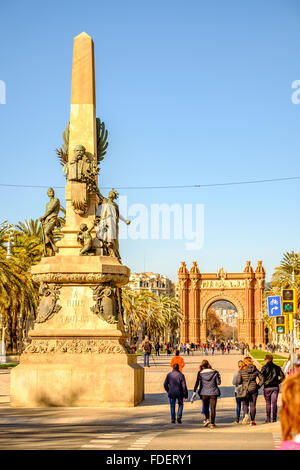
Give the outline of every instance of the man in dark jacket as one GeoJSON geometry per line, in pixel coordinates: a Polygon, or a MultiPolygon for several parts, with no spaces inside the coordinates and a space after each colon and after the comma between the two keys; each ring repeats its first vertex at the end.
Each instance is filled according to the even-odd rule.
{"type": "Polygon", "coordinates": [[[269,354],[265,356],[266,364],[262,367],[261,372],[263,376],[264,382],[264,396],[266,403],[266,423],[271,423],[271,404],[273,411],[273,422],[277,422],[277,403],[279,391],[279,385],[285,377],[283,372],[280,367],[273,363],[273,355],[269,354]]]}
{"type": "Polygon", "coordinates": [[[182,423],[183,399],[188,399],[188,392],[184,375],[179,371],[179,367],[178,363],[174,363],[172,372],[168,373],[164,383],[164,387],[168,395],[170,403],[171,415],[171,422],[174,423],[176,422],[176,413],[175,411],[176,399],[178,402],[177,422],[182,423]]]}

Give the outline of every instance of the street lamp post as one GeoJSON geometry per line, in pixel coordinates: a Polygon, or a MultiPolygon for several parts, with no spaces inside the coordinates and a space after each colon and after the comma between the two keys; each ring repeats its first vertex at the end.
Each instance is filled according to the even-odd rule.
{"type": "MultiPolygon", "coordinates": [[[[13,233],[13,228],[15,227],[14,225],[9,223],[6,223],[2,226],[7,230],[8,234],[8,240],[6,250],[6,259],[10,259],[12,255],[11,250],[11,237],[13,233]]],[[[5,348],[5,334],[6,328],[4,325],[4,315],[2,315],[2,328],[1,349],[1,363],[5,362],[6,353],[5,348]]]]}
{"type": "Polygon", "coordinates": [[[14,225],[9,223],[5,223],[3,226],[8,232],[8,240],[7,244],[6,257],[7,259],[11,258],[12,255],[11,250],[11,238],[13,231],[14,225]]]}

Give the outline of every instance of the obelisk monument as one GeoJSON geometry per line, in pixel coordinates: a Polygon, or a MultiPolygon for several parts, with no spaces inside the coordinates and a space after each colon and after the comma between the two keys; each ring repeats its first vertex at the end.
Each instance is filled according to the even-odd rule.
{"type": "Polygon", "coordinates": [[[110,191],[108,198],[103,197],[97,181],[99,159],[97,153],[97,136],[95,90],[94,49],[92,38],[84,32],[74,38],[71,102],[68,150],[63,170],[66,175],[66,223],[62,229],[63,238],[55,243],[54,230],[59,204],[52,189],[48,190],[49,201],[42,222],[45,246],[45,254],[38,265],[32,267],[33,278],[39,285],[40,300],[34,327],[29,333],[31,341],[20,357],[20,364],[11,372],[11,406],[20,407],[68,406],[89,407],[124,407],[137,405],[144,398],[144,369],[137,364],[136,356],[129,349],[123,321],[122,288],[128,281],[130,270],[121,263],[117,239],[106,233],[115,213],[115,227],[118,228],[119,216],[116,191],[110,191]],[[101,221],[104,217],[105,229],[101,231],[101,221]]]}

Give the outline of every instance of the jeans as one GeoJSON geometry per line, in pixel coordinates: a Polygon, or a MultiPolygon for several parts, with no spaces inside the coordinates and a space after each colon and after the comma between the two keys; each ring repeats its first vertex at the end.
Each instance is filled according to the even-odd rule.
{"type": "Polygon", "coordinates": [[[146,352],[143,353],[144,361],[144,367],[148,366],[149,368],[149,361],[150,353],[146,352]]]}
{"type": "Polygon", "coordinates": [[[256,410],[256,404],[258,393],[259,392],[254,392],[256,393],[249,393],[249,398],[243,400],[243,407],[244,415],[248,414],[249,406],[250,404],[250,417],[251,421],[254,421],[255,420],[256,410]]]}
{"type": "Polygon", "coordinates": [[[273,412],[273,420],[274,422],[277,418],[277,401],[279,392],[279,388],[277,387],[272,387],[268,388],[264,388],[264,397],[266,401],[266,411],[267,419],[271,421],[271,406],[272,404],[273,412]]]}
{"type": "Polygon", "coordinates": [[[216,408],[217,396],[213,395],[209,395],[211,396],[202,396],[203,406],[204,411],[205,419],[209,419],[209,410],[210,412],[211,418],[210,420],[211,424],[214,424],[215,420],[216,408]]]}
{"type": "Polygon", "coordinates": [[[240,418],[241,406],[242,401],[241,398],[238,398],[236,393],[235,392],[236,406],[236,417],[239,419],[240,418]]]}
{"type": "Polygon", "coordinates": [[[169,398],[170,404],[171,416],[171,420],[174,421],[176,420],[176,412],[175,408],[176,404],[176,399],[178,402],[178,407],[177,418],[181,419],[182,418],[183,406],[183,399],[182,397],[178,397],[176,398],[169,398]]]}

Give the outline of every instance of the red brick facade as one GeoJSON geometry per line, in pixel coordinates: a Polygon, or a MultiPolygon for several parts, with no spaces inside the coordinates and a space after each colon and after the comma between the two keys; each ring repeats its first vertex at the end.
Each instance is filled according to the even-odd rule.
{"type": "Polygon", "coordinates": [[[254,273],[251,263],[248,260],[243,273],[226,273],[222,267],[218,273],[200,273],[196,262],[193,262],[193,266],[189,272],[184,261],[179,269],[178,274],[180,289],[180,303],[183,316],[180,332],[180,342],[184,343],[188,342],[198,344],[206,341],[207,333],[206,318],[209,307],[215,302],[221,300],[229,301],[236,307],[238,314],[238,320],[237,324],[238,332],[238,340],[246,342],[251,346],[254,344],[264,344],[264,324],[262,319],[263,303],[263,295],[265,279],[265,271],[260,260],[254,273]]]}

